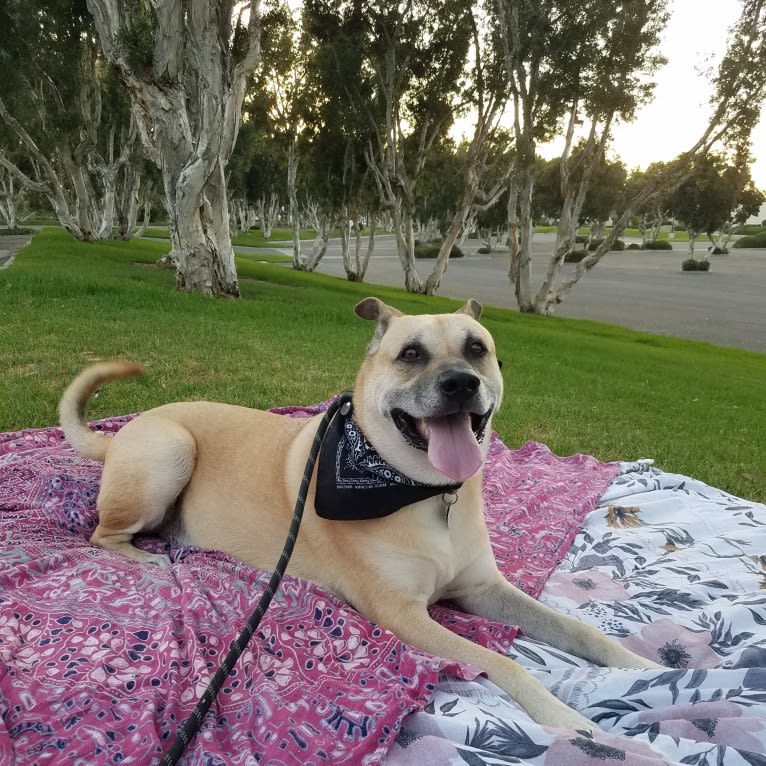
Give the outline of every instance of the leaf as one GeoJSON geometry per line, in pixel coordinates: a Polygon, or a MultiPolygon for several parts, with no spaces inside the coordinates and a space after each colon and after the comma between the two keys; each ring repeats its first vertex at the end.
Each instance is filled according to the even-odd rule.
{"type": "Polygon", "coordinates": [[[707,671],[698,669],[693,672],[691,678],[685,688],[690,689],[699,687],[703,683],[707,676],[707,671]]]}
{"type": "Polygon", "coordinates": [[[440,706],[439,709],[442,714],[446,714],[450,712],[457,705],[459,700],[457,699],[445,703],[440,706]]]}
{"type": "Polygon", "coordinates": [[[650,681],[643,679],[639,679],[633,684],[627,692],[625,696],[629,696],[646,691],[650,686],[650,681]]]}
{"type": "Polygon", "coordinates": [[[618,710],[635,712],[639,709],[634,705],[623,700],[617,699],[607,699],[590,705],[590,707],[600,707],[612,710],[618,710]]]}

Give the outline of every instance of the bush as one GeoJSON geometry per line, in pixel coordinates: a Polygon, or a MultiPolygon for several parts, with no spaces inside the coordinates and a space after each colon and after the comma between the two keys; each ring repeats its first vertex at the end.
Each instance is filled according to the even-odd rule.
{"type": "Polygon", "coordinates": [[[763,229],[766,228],[766,221],[762,224],[743,224],[734,228],[734,234],[741,235],[755,235],[763,233],[763,229]]]}
{"type": "Polygon", "coordinates": [[[490,248],[485,246],[481,246],[477,251],[478,254],[489,254],[492,252],[490,248]]]}
{"type": "Polygon", "coordinates": [[[576,235],[575,239],[575,243],[578,244],[584,244],[588,242],[588,237],[583,235],[576,235]]]}
{"type": "MultiPolygon", "coordinates": [[[[622,251],[625,249],[625,245],[624,241],[618,239],[613,242],[611,248],[610,246],[610,251],[622,251]]],[[[588,246],[588,250],[592,252],[596,250],[599,245],[603,242],[603,239],[595,239],[590,242],[588,246]]]]}
{"type": "Polygon", "coordinates": [[[682,261],[682,271],[709,271],[710,267],[710,262],[706,260],[699,260],[692,258],[682,261]]]}
{"type": "Polygon", "coordinates": [[[735,248],[766,248],[766,232],[743,237],[736,241],[733,246],[735,248]]]}
{"type": "MultiPolygon", "coordinates": [[[[415,258],[422,259],[435,259],[438,255],[441,245],[442,244],[437,242],[424,245],[416,241],[414,251],[415,258]]],[[[457,258],[464,257],[464,253],[457,245],[453,245],[450,254],[450,258],[457,258]]]]}
{"type": "Polygon", "coordinates": [[[637,243],[632,243],[628,245],[626,249],[635,251],[636,250],[642,250],[641,246],[637,243]]]}
{"type": "Polygon", "coordinates": [[[566,254],[564,258],[564,262],[569,263],[577,263],[584,259],[588,255],[588,251],[584,250],[574,250],[566,254]]]}
{"type": "Polygon", "coordinates": [[[728,255],[729,253],[728,248],[724,247],[716,247],[711,248],[711,255],[728,255]]]}
{"type": "Polygon", "coordinates": [[[665,240],[653,240],[655,241],[648,242],[644,245],[644,249],[653,250],[673,250],[672,245],[669,241],[665,240]]]}
{"type": "Polygon", "coordinates": [[[33,234],[34,230],[30,228],[22,227],[17,227],[13,229],[7,228],[0,228],[0,236],[9,235],[22,235],[33,234]]]}

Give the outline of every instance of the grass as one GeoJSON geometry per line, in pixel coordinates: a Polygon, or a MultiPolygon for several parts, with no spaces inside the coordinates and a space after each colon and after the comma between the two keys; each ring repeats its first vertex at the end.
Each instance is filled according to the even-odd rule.
{"type": "MultiPolygon", "coordinates": [[[[78,244],[59,230],[45,229],[20,253],[12,267],[0,273],[0,431],[52,425],[57,421],[56,405],[63,388],[82,367],[98,359],[132,359],[145,365],[146,376],[105,387],[90,409],[93,418],[136,411],[176,399],[207,398],[258,407],[319,401],[350,387],[373,328],[351,314],[354,303],[371,293],[411,313],[452,310],[460,304],[451,300],[410,295],[392,288],[356,284],[324,275],[302,273],[247,257],[238,258],[243,300],[221,301],[176,292],[173,273],[153,266],[167,244],[148,240],[78,244]]],[[[738,495],[766,502],[766,400],[763,395],[766,355],[646,334],[594,322],[530,316],[488,306],[484,321],[496,338],[506,381],[506,399],[494,425],[509,447],[516,447],[531,439],[547,443],[558,455],[584,451],[605,460],[654,457],[663,469],[688,474],[738,495]]]]}
{"type": "MultiPolygon", "coordinates": [[[[292,242],[292,233],[290,229],[274,228],[269,239],[264,238],[258,228],[247,232],[241,233],[231,241],[235,246],[264,247],[290,247],[292,242]]],[[[144,236],[149,238],[168,239],[169,235],[166,227],[154,226],[146,229],[144,236]]],[[[315,237],[312,232],[303,229],[300,236],[301,240],[311,240],[315,237]]]]}

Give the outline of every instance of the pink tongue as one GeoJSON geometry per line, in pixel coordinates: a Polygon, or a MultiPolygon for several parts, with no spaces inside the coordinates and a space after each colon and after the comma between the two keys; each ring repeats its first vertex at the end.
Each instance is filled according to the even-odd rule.
{"type": "Polygon", "coordinates": [[[428,459],[434,467],[456,482],[463,482],[479,470],[483,461],[480,448],[471,428],[470,416],[465,412],[445,417],[429,419],[425,421],[428,432],[428,459]]]}

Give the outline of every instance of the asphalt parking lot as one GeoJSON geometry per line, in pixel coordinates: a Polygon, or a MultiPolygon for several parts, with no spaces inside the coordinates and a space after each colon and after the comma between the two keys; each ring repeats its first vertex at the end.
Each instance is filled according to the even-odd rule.
{"type": "MultiPolygon", "coordinates": [[[[556,312],[559,316],[603,321],[642,331],[698,340],[766,353],[766,250],[730,249],[730,256],[712,256],[710,272],[681,272],[681,261],[687,257],[687,244],[675,244],[673,251],[627,251],[610,253],[577,283],[556,312]]],[[[507,277],[508,254],[478,255],[478,241],[469,240],[464,247],[466,257],[451,261],[440,288],[439,295],[464,299],[474,297],[486,304],[516,309],[513,288],[507,277]]],[[[392,237],[378,236],[376,250],[365,280],[371,287],[375,284],[403,286],[403,276],[392,237]]],[[[535,236],[533,262],[533,285],[537,287],[552,249],[554,234],[540,234],[535,236]]],[[[333,241],[317,271],[344,277],[339,244],[333,241]]],[[[418,261],[419,272],[425,279],[430,269],[429,261],[418,261]]],[[[701,257],[707,246],[703,241],[695,250],[695,256],[701,257]]]]}

